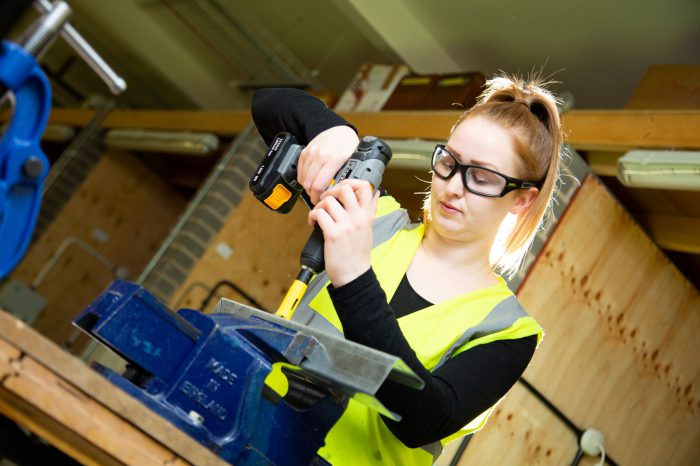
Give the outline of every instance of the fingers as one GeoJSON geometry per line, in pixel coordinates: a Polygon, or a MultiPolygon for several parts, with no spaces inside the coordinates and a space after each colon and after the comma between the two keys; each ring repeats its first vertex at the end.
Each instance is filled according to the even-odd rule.
{"type": "Polygon", "coordinates": [[[317,203],[322,192],[327,189],[331,180],[347,160],[359,142],[358,136],[350,126],[340,125],[328,129],[318,134],[301,152],[297,169],[297,179],[311,197],[312,202],[317,203]]]}
{"type": "Polygon", "coordinates": [[[364,180],[350,179],[346,179],[336,186],[327,190],[321,195],[321,199],[332,196],[340,200],[345,206],[347,202],[352,202],[349,206],[357,206],[362,210],[373,204],[373,196],[372,187],[369,182],[364,180]]]}
{"type": "Polygon", "coordinates": [[[325,201],[335,200],[341,204],[349,213],[353,213],[359,209],[360,207],[356,193],[348,183],[343,182],[340,184],[332,188],[322,195],[322,200],[325,201]]]}
{"type": "Polygon", "coordinates": [[[363,223],[371,223],[375,215],[378,196],[373,194],[370,184],[363,180],[346,180],[321,194],[321,199],[310,213],[307,220],[311,226],[318,221],[319,216],[318,212],[323,211],[331,223],[338,225],[343,224],[347,226],[353,225],[357,226],[363,223]]]}
{"type": "Polygon", "coordinates": [[[310,184],[310,196],[318,202],[322,194],[328,187],[336,172],[336,166],[329,164],[325,164],[320,169],[310,184]]]}

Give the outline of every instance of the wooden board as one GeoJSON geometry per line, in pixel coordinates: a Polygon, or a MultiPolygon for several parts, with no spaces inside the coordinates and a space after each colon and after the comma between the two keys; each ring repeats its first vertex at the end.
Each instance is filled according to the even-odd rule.
{"type": "Polygon", "coordinates": [[[182,465],[189,464],[223,466],[227,464],[201,445],[91,370],[81,361],[61,351],[57,346],[5,312],[0,311],[0,413],[14,420],[44,438],[55,446],[82,463],[92,465],[182,465]]]}
{"type": "MultiPolygon", "coordinates": [[[[566,113],[563,123],[568,143],[578,150],[624,151],[633,148],[677,148],[700,149],[700,110],[573,110],[566,113]]],[[[214,132],[221,135],[239,134],[250,120],[248,112],[234,111],[226,112],[130,110],[118,110],[111,113],[103,122],[103,128],[132,128],[214,132]]],[[[387,111],[371,113],[342,113],[341,115],[353,123],[361,134],[387,138],[418,138],[444,140],[459,115],[458,111],[387,111]]],[[[93,115],[82,109],[53,109],[50,121],[54,124],[81,126],[86,124],[93,115]]],[[[0,122],[8,119],[6,114],[0,116],[0,122]]]]}
{"type": "MultiPolygon", "coordinates": [[[[311,231],[306,221],[308,209],[300,200],[291,213],[285,215],[274,213],[261,204],[250,192],[246,192],[238,207],[233,211],[200,260],[193,268],[182,286],[175,292],[169,305],[174,308],[187,307],[198,307],[210,289],[220,280],[230,280],[263,305],[266,310],[275,311],[299,270],[299,255],[311,231]],[[231,251],[229,256],[222,251],[231,251]]],[[[217,297],[223,296],[248,304],[244,298],[225,286],[217,297]]],[[[209,311],[219,300],[211,299],[209,311]]]]}
{"type": "MultiPolygon", "coordinates": [[[[541,253],[519,292],[519,299],[545,329],[547,335],[524,376],[581,428],[596,428],[605,434],[606,449],[620,465],[696,465],[700,454],[700,343],[697,332],[700,327],[700,297],[697,291],[666,258],[594,176],[590,176],[585,181],[541,253]]],[[[535,414],[522,413],[523,422],[512,428],[523,433],[531,423],[539,423],[545,431],[557,428],[556,423],[535,414]]],[[[525,464],[525,460],[502,461],[489,457],[494,447],[478,449],[476,442],[470,454],[475,458],[488,458],[492,464],[525,464]]],[[[521,447],[500,435],[491,439],[505,451],[521,447]]],[[[507,401],[519,413],[521,405],[507,401]]],[[[563,464],[549,460],[541,464],[563,464]]]]}
{"type": "MultiPolygon", "coordinates": [[[[63,343],[69,340],[75,331],[70,323],[73,317],[94,300],[114,279],[114,272],[76,243],[65,243],[70,238],[78,239],[113,263],[128,268],[130,278],[135,279],[154,253],[184,207],[185,201],[152,172],[127,153],[110,152],[105,155],[39,239],[32,246],[11,277],[29,285],[33,283],[42,269],[63,244],[67,246],[63,255],[40,283],[37,290],[50,302],[35,324],[36,328],[56,342],[63,343]],[[96,229],[107,237],[103,243],[95,237],[96,229]]],[[[76,342],[76,350],[81,345],[76,342]]]]}

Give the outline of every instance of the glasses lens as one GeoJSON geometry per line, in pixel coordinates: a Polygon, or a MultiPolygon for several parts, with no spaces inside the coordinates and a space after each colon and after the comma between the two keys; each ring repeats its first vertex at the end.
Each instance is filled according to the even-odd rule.
{"type": "Polygon", "coordinates": [[[440,176],[445,178],[449,177],[452,173],[455,167],[456,163],[455,159],[442,147],[438,146],[435,150],[432,161],[432,167],[434,172],[440,176]]]}
{"type": "Polygon", "coordinates": [[[466,183],[469,189],[476,192],[488,195],[500,195],[506,185],[506,179],[499,175],[490,171],[484,169],[473,167],[469,167],[466,172],[466,183]]]}

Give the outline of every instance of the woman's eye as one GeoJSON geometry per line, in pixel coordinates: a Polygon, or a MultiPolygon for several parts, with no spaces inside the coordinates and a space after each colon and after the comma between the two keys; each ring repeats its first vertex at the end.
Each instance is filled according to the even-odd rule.
{"type": "Polygon", "coordinates": [[[443,157],[439,162],[441,166],[451,169],[453,168],[454,164],[450,158],[451,157],[443,157]]]}
{"type": "Polygon", "coordinates": [[[471,177],[474,182],[480,185],[487,185],[494,184],[498,183],[498,179],[491,174],[482,170],[474,169],[471,173],[471,177]]]}

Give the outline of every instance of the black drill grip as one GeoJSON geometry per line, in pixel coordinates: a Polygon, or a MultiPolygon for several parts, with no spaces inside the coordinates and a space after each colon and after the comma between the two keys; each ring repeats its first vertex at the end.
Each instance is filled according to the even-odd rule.
{"type": "Polygon", "coordinates": [[[323,232],[319,226],[315,224],[313,231],[310,236],[302,251],[300,261],[301,265],[309,268],[317,274],[325,268],[324,254],[324,241],[323,232]]]}

